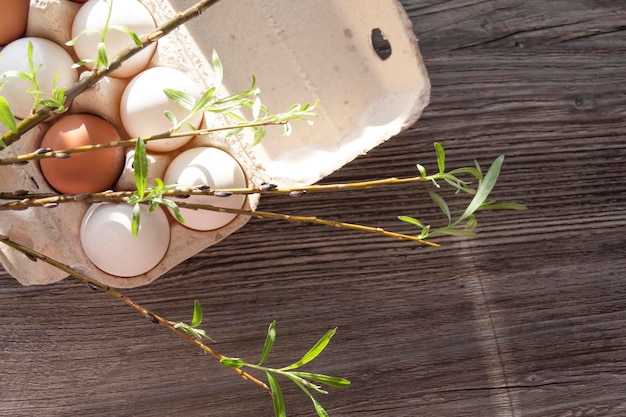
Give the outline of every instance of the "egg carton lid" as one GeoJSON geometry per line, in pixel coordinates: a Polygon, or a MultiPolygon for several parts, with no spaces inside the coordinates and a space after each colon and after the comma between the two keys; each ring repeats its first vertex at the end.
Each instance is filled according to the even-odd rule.
{"type": "MultiPolygon", "coordinates": [[[[293,123],[293,133],[287,137],[282,135],[280,128],[270,129],[270,133],[259,145],[251,147],[244,142],[240,153],[248,157],[261,178],[281,186],[301,186],[313,184],[413,124],[429,101],[430,85],[410,20],[397,0],[362,0],[358,2],[317,0],[295,2],[291,0],[238,0],[236,9],[229,1],[219,2],[206,11],[202,18],[192,20],[174,36],[180,37],[176,42],[185,46],[187,57],[193,57],[190,68],[201,74],[210,72],[209,60],[213,49],[218,52],[225,69],[225,85],[231,92],[242,91],[250,86],[251,74],[257,78],[262,100],[272,112],[283,112],[295,103],[320,103],[312,127],[297,121],[293,123]],[[374,47],[376,42],[387,49],[379,56],[374,47]]],[[[156,13],[165,12],[163,18],[189,3],[182,0],[171,0],[164,2],[149,0],[146,4],[162,4],[156,13]]]]}
{"type": "MultiPolygon", "coordinates": [[[[185,147],[209,145],[224,148],[240,162],[251,184],[273,183],[283,187],[295,187],[313,184],[416,122],[429,99],[430,85],[410,21],[397,0],[362,0],[358,2],[317,0],[295,2],[291,0],[239,0],[233,8],[233,2],[221,1],[160,40],[151,66],[169,66],[181,69],[204,88],[210,88],[213,77],[211,57],[213,49],[218,52],[224,67],[223,95],[248,89],[254,74],[264,103],[273,113],[286,111],[295,103],[320,103],[313,126],[294,121],[292,136],[283,136],[281,127],[270,128],[260,145],[250,146],[250,132],[231,138],[222,135],[198,137],[185,147]],[[387,47],[381,54],[374,47],[377,43],[387,47]]],[[[81,219],[88,207],[87,203],[64,204],[63,209],[32,209],[16,212],[5,212],[0,219],[0,233],[65,263],[113,287],[135,287],[148,284],[186,259],[223,239],[244,225],[249,217],[239,216],[224,228],[210,232],[196,232],[172,221],[170,247],[163,261],[151,271],[133,278],[115,277],[98,270],[85,255],[78,238],[81,219]]],[[[70,38],[71,21],[81,5],[63,0],[32,0],[26,36],[41,36],[62,45],[70,38]]],[[[47,284],[64,278],[68,275],[41,262],[33,262],[13,249],[1,248],[0,259],[6,270],[24,285],[47,284]]],[[[75,101],[70,112],[92,110],[120,127],[119,112],[111,97],[120,95],[128,80],[105,79],[75,101]]],[[[6,191],[38,188],[38,192],[51,191],[35,163],[21,167],[1,166],[0,187],[6,191]]],[[[191,5],[188,0],[141,0],[160,24],[191,5]]],[[[24,138],[0,153],[7,156],[33,151],[46,126],[41,126],[26,134],[24,138]]],[[[258,203],[258,196],[250,196],[245,207],[253,210],[258,203]]]]}

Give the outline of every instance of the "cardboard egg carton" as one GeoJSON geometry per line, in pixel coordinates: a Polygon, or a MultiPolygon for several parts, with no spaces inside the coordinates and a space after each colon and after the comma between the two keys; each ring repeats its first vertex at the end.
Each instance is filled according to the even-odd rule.
{"type": "MultiPolygon", "coordinates": [[[[243,167],[250,185],[273,183],[282,186],[302,186],[314,183],[413,124],[428,103],[430,86],[410,21],[397,0],[362,0],[358,2],[318,0],[299,2],[288,0],[239,0],[234,8],[232,2],[222,1],[160,40],[150,66],[169,66],[183,70],[204,89],[210,87],[213,73],[210,63],[212,50],[218,51],[224,67],[224,94],[242,91],[250,87],[252,75],[256,76],[263,103],[274,113],[286,111],[295,103],[311,103],[321,100],[313,126],[294,121],[292,136],[282,136],[282,128],[271,129],[260,145],[250,146],[251,137],[246,132],[234,137],[219,134],[195,138],[181,150],[198,146],[218,146],[233,155],[243,167]],[[380,56],[372,45],[377,41],[388,45],[392,53],[380,56]]],[[[0,233],[60,261],[112,287],[128,288],[148,284],[188,258],[223,239],[244,225],[249,218],[241,215],[220,230],[206,232],[192,231],[171,219],[171,240],[167,254],[160,264],[145,274],[129,278],[120,278],[104,273],[91,263],[82,250],[79,238],[80,223],[89,203],[75,202],[52,208],[36,208],[20,211],[4,211],[0,216],[0,233]]],[[[66,0],[32,0],[27,35],[44,37],[61,44],[70,39],[71,22],[80,5],[66,0]]],[[[129,80],[107,78],[75,100],[70,111],[95,113],[120,127],[119,98],[129,80]]],[[[7,271],[24,285],[49,284],[65,278],[66,274],[42,262],[34,262],[15,250],[5,247],[1,249],[0,260],[7,271]]],[[[52,191],[38,169],[38,163],[21,166],[0,166],[0,191],[23,189],[38,192],[52,191]]],[[[193,3],[185,0],[143,0],[159,25],[193,3]]],[[[34,151],[47,125],[43,124],[0,153],[4,157],[34,151]]],[[[152,175],[159,176],[172,154],[155,159],[152,175]]],[[[256,209],[259,196],[249,196],[245,208],[256,209]]],[[[129,162],[120,182],[132,180],[132,167],[129,162]]]]}

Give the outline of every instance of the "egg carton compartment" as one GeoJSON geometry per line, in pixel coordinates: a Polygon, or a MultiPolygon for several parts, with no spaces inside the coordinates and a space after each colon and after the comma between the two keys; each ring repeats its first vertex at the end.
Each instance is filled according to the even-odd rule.
{"type": "MultiPolygon", "coordinates": [[[[288,0],[240,0],[234,8],[232,2],[222,1],[160,40],[149,66],[173,67],[185,72],[204,90],[210,87],[213,76],[211,53],[215,48],[224,65],[224,88],[217,94],[225,95],[249,88],[253,74],[256,78],[263,103],[273,112],[284,112],[295,103],[311,103],[320,100],[314,125],[294,121],[292,136],[284,137],[280,127],[270,129],[260,145],[252,146],[249,131],[230,138],[223,133],[195,138],[181,149],[155,157],[152,175],[159,176],[171,158],[190,148],[209,146],[223,149],[235,158],[243,168],[249,185],[272,183],[287,187],[311,185],[416,122],[429,99],[430,86],[410,21],[397,0],[363,0],[356,6],[353,2],[318,0],[295,2],[288,0]]],[[[36,208],[20,211],[5,211],[0,217],[0,232],[18,242],[50,256],[113,287],[125,288],[146,285],[193,255],[218,242],[246,224],[248,216],[238,216],[223,228],[213,231],[197,231],[184,227],[168,215],[171,234],[169,247],[163,260],[147,273],[128,278],[113,276],[98,269],[85,255],[79,239],[80,223],[90,204],[78,201],[53,208],[36,208]]],[[[81,5],[64,0],[32,0],[26,36],[44,37],[62,45],[71,38],[71,23],[81,5]]],[[[129,80],[107,77],[74,101],[69,113],[92,113],[106,119],[123,132],[119,110],[119,100],[129,80]]],[[[0,259],[6,270],[24,285],[47,284],[66,278],[66,274],[42,262],[34,262],[11,248],[2,248],[0,259]]],[[[3,191],[22,189],[39,192],[52,191],[35,162],[22,166],[1,166],[0,183],[3,191]]],[[[185,0],[142,0],[159,25],[193,3],[185,0]]],[[[47,124],[28,132],[19,142],[0,152],[3,157],[30,152],[37,149],[47,124]]],[[[125,189],[132,180],[132,165],[129,158],[118,185],[125,189]]],[[[259,195],[246,198],[244,208],[254,210],[259,202],[259,195]]],[[[72,48],[64,47],[74,56],[72,48]]]]}

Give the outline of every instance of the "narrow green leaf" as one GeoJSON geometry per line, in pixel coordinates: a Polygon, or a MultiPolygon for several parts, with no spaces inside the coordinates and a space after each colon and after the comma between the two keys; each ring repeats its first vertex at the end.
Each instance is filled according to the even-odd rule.
{"type": "Polygon", "coordinates": [[[445,152],[443,147],[440,143],[436,142],[434,143],[437,159],[438,169],[441,174],[445,173],[445,152]]]}
{"type": "Polygon", "coordinates": [[[223,366],[231,368],[237,368],[237,369],[241,368],[245,365],[243,361],[244,360],[242,360],[238,358],[223,358],[219,361],[223,366]]]}
{"type": "Polygon", "coordinates": [[[36,83],[36,79],[32,74],[20,71],[7,71],[4,75],[8,77],[9,76],[16,76],[21,79],[31,84],[35,85],[36,83]],[[12,74],[15,73],[14,75],[12,74]]]}
{"type": "Polygon", "coordinates": [[[213,83],[213,86],[217,88],[218,87],[222,84],[223,74],[223,66],[221,61],[216,50],[212,50],[212,64],[215,75],[215,79],[213,83]]]}
{"type": "Polygon", "coordinates": [[[418,237],[424,239],[430,236],[431,235],[430,230],[431,229],[430,225],[424,226],[418,237]]]}
{"type": "Polygon", "coordinates": [[[439,195],[436,193],[431,191],[429,194],[430,198],[436,203],[446,217],[448,221],[448,224],[452,223],[451,222],[451,216],[449,208],[447,204],[443,198],[439,195]]]}
{"type": "Polygon", "coordinates": [[[208,109],[207,106],[213,98],[217,88],[213,87],[203,93],[201,97],[196,101],[191,111],[194,114],[208,109]]]}
{"type": "Polygon", "coordinates": [[[168,98],[182,107],[190,111],[194,106],[196,102],[196,98],[189,94],[183,91],[169,88],[162,89],[163,91],[168,98]]]}
{"type": "Polygon", "coordinates": [[[35,75],[34,74],[36,71],[34,67],[33,57],[33,53],[34,47],[32,41],[28,41],[27,52],[27,56],[29,64],[31,74],[35,75]]]}
{"type": "Polygon", "coordinates": [[[398,216],[398,219],[404,222],[414,225],[418,227],[423,228],[425,227],[425,225],[417,219],[407,216],[398,216]]]}
{"type": "Polygon", "coordinates": [[[142,199],[146,190],[147,185],[148,165],[147,153],[144,140],[140,137],[136,140],[134,157],[133,161],[135,185],[136,185],[137,193],[142,199]]]}
{"type": "Polygon", "coordinates": [[[202,323],[203,315],[202,309],[199,301],[196,299],[194,302],[194,307],[192,319],[191,324],[192,327],[196,327],[200,325],[202,323]]]}
{"type": "Polygon", "coordinates": [[[472,200],[459,219],[460,222],[475,212],[484,202],[494,187],[500,172],[501,167],[504,160],[504,155],[501,155],[494,161],[482,181],[480,181],[475,194],[472,200]]]}
{"type": "Polygon", "coordinates": [[[31,88],[27,89],[27,93],[33,96],[42,95],[46,94],[41,90],[38,88],[32,87],[34,88],[31,88]]]}
{"type": "Polygon", "coordinates": [[[476,210],[478,211],[488,209],[505,210],[527,210],[527,207],[525,205],[517,203],[500,203],[492,202],[494,203],[484,204],[476,210]]]}
{"type": "Polygon", "coordinates": [[[94,63],[96,61],[92,59],[85,59],[77,62],[72,65],[71,68],[75,69],[86,65],[90,63],[94,63]]]}
{"type": "Polygon", "coordinates": [[[97,52],[97,58],[96,62],[98,66],[105,68],[108,68],[109,64],[106,48],[105,44],[104,42],[100,42],[98,43],[97,52]]]}
{"type": "Polygon", "coordinates": [[[169,120],[173,127],[177,127],[178,123],[178,122],[174,114],[169,111],[164,111],[164,113],[165,117],[169,120]]]}
{"type": "Polygon", "coordinates": [[[262,365],[269,355],[274,344],[276,336],[276,331],[275,329],[276,325],[276,321],[272,321],[269,326],[267,332],[266,338],[264,344],[260,360],[257,365],[262,365]]]}
{"type": "Polygon", "coordinates": [[[327,385],[340,388],[349,386],[352,383],[348,380],[343,378],[328,376],[328,375],[312,373],[305,372],[293,371],[292,373],[304,379],[306,379],[327,385]]]}
{"type": "Polygon", "coordinates": [[[17,128],[17,123],[15,117],[12,112],[10,108],[9,104],[5,97],[0,96],[0,121],[13,133],[17,133],[18,129],[17,128]]]}
{"type": "Polygon", "coordinates": [[[478,223],[477,219],[475,215],[470,215],[472,216],[468,216],[465,226],[465,229],[468,230],[472,231],[471,230],[475,229],[478,224],[478,223]]]}
{"type": "Polygon", "coordinates": [[[85,34],[92,33],[96,33],[100,35],[101,37],[101,32],[97,29],[86,29],[81,31],[78,35],[69,41],[68,41],[64,44],[67,46],[75,46],[75,45],[80,37],[85,34]]]}
{"type": "Polygon", "coordinates": [[[478,235],[474,232],[470,230],[460,229],[443,229],[439,231],[438,230],[438,234],[443,234],[460,237],[473,238],[477,236],[478,235]]]}
{"type": "Polygon", "coordinates": [[[278,417],[286,417],[285,405],[281,389],[278,382],[274,376],[271,373],[267,372],[266,373],[272,394],[275,416],[278,417]]]}
{"type": "Polygon", "coordinates": [[[116,29],[124,33],[132,40],[135,45],[140,47],[144,45],[143,44],[138,35],[129,28],[125,26],[119,25],[112,25],[108,27],[110,28],[108,29],[116,29]]]}
{"type": "Polygon", "coordinates": [[[140,224],[140,204],[136,203],[133,208],[131,223],[131,227],[132,233],[134,237],[137,237],[140,224]]]}
{"type": "Polygon", "coordinates": [[[314,405],[314,407],[318,416],[321,417],[329,417],[329,415],[319,402],[313,397],[312,396],[310,397],[314,405]]]}
{"type": "Polygon", "coordinates": [[[482,180],[482,174],[477,168],[473,167],[465,167],[463,168],[459,168],[452,170],[448,173],[449,175],[454,176],[461,174],[468,174],[474,176],[477,180],[482,180]]]}
{"type": "Polygon", "coordinates": [[[286,370],[295,369],[311,361],[317,357],[326,347],[336,332],[337,328],[330,330],[323,336],[317,342],[300,360],[289,366],[281,369],[282,370],[286,370]]]}
{"type": "Polygon", "coordinates": [[[180,212],[180,208],[177,206],[175,202],[169,199],[163,199],[161,203],[172,209],[172,211],[177,221],[184,225],[185,221],[180,212]]]}

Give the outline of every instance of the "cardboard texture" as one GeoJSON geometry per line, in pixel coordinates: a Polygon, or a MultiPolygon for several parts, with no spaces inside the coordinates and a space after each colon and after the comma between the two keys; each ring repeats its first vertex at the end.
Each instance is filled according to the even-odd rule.
{"type": "MultiPolygon", "coordinates": [[[[171,66],[187,72],[204,90],[210,86],[213,74],[209,59],[214,48],[219,54],[224,66],[224,94],[248,89],[254,73],[264,102],[273,113],[285,111],[295,103],[312,103],[320,99],[319,116],[311,127],[302,122],[293,122],[293,135],[282,136],[282,128],[271,128],[261,144],[251,147],[249,133],[227,138],[225,133],[195,138],[181,150],[152,160],[151,175],[159,177],[174,154],[191,147],[210,145],[222,148],[235,157],[244,168],[249,184],[273,183],[283,186],[311,185],[416,122],[428,102],[430,85],[409,20],[400,4],[394,0],[362,0],[358,2],[319,0],[296,2],[289,0],[239,0],[234,8],[232,2],[224,0],[161,40],[150,66],[171,66]],[[372,41],[389,45],[390,56],[378,56],[372,41]]],[[[22,211],[5,211],[0,217],[0,233],[69,265],[110,286],[124,288],[148,284],[189,257],[218,242],[244,225],[249,218],[241,215],[221,230],[209,232],[192,231],[172,220],[170,246],[162,262],[146,274],[129,278],[114,277],[99,270],[85,256],[78,237],[81,219],[90,204],[77,202],[54,208],[34,208],[22,211]]],[[[80,5],[66,0],[32,0],[26,36],[44,37],[61,44],[70,39],[71,22],[80,5]]],[[[80,96],[73,104],[70,113],[85,112],[97,114],[121,128],[118,103],[128,79],[106,78],[94,88],[80,96]]],[[[42,262],[33,262],[17,251],[6,247],[1,249],[0,259],[6,270],[24,285],[47,284],[63,279],[66,274],[42,262]]],[[[0,189],[4,191],[23,189],[35,192],[53,191],[42,176],[36,162],[23,166],[0,166],[0,189]]],[[[182,0],[144,0],[159,25],[193,3],[182,0]]],[[[34,151],[48,125],[44,124],[25,135],[18,143],[0,152],[1,157],[34,151]]],[[[132,164],[128,164],[118,184],[127,186],[132,174],[132,164]]],[[[259,196],[247,198],[246,208],[255,209],[259,196]]]]}

